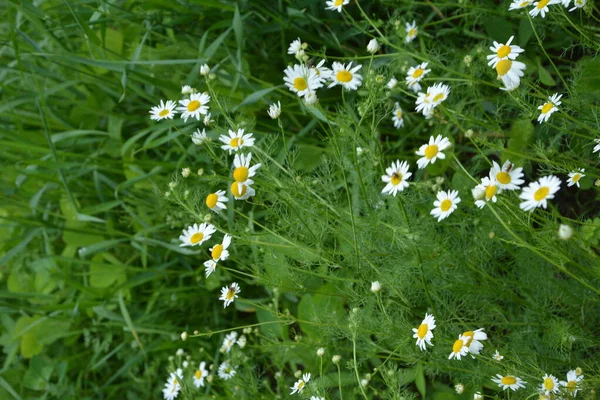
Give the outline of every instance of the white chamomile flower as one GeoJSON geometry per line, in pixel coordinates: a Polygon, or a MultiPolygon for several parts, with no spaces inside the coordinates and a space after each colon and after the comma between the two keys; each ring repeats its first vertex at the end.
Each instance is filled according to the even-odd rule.
{"type": "Polygon", "coordinates": [[[183,244],[180,244],[180,247],[200,245],[211,238],[212,234],[216,232],[216,228],[211,224],[205,222],[199,225],[195,224],[183,230],[183,234],[179,236],[179,240],[181,240],[183,244]]]}
{"type": "Polygon", "coordinates": [[[497,74],[497,78],[502,81],[505,87],[501,90],[511,91],[519,87],[520,83],[520,78],[525,75],[523,71],[527,68],[525,64],[521,62],[508,59],[502,59],[496,63],[495,67],[497,74]]]}
{"type": "Polygon", "coordinates": [[[205,126],[209,126],[214,123],[214,119],[211,118],[211,113],[207,113],[209,114],[206,114],[203,120],[203,123],[205,126]]]}
{"type": "Polygon", "coordinates": [[[200,145],[209,140],[209,139],[205,130],[204,128],[201,132],[200,129],[196,129],[195,133],[194,131],[191,137],[192,141],[195,145],[200,145]]]}
{"type": "Polygon", "coordinates": [[[207,368],[206,370],[206,364],[205,362],[201,362],[198,369],[194,372],[193,379],[193,385],[197,388],[204,387],[204,382],[205,378],[209,375],[207,368]]]}
{"type": "Polygon", "coordinates": [[[181,117],[186,123],[188,118],[195,118],[200,121],[200,115],[206,115],[208,111],[208,104],[210,101],[210,96],[205,93],[192,93],[188,99],[179,100],[180,105],[177,109],[177,111],[181,112],[181,117]]]}
{"type": "Polygon", "coordinates": [[[377,40],[375,39],[371,39],[368,44],[367,47],[367,51],[372,54],[376,53],[380,48],[380,46],[377,40]]]}
{"type": "Polygon", "coordinates": [[[427,89],[431,96],[432,107],[435,107],[440,104],[446,100],[450,93],[450,87],[447,85],[441,83],[437,83],[427,89]]]}
{"type": "Polygon", "coordinates": [[[236,342],[236,343],[239,347],[243,349],[246,346],[247,342],[246,336],[242,335],[241,335],[239,339],[236,342]]]}
{"type": "Polygon", "coordinates": [[[337,11],[341,13],[343,6],[349,4],[351,0],[329,0],[331,1],[326,1],[326,10],[337,11]]]}
{"type": "Polygon", "coordinates": [[[487,335],[484,331],[484,328],[481,328],[474,331],[470,331],[464,332],[462,336],[468,339],[465,344],[471,354],[479,355],[484,346],[481,342],[487,340],[487,335]]]}
{"type": "Polygon", "coordinates": [[[510,375],[504,375],[496,374],[496,378],[492,378],[492,381],[498,384],[503,390],[510,389],[514,391],[518,390],[520,388],[525,388],[526,381],[525,383],[521,378],[510,375]]]}
{"type": "Polygon", "coordinates": [[[221,295],[218,299],[224,301],[224,308],[225,308],[231,304],[238,296],[241,290],[240,291],[239,285],[235,282],[234,282],[228,286],[222,288],[221,291],[221,295]]]}
{"type": "Polygon", "coordinates": [[[311,375],[310,373],[305,373],[307,374],[303,374],[302,378],[295,382],[293,386],[290,388],[291,392],[290,394],[292,395],[296,393],[301,393],[305,387],[308,382],[310,381],[311,375]]]}
{"type": "Polygon", "coordinates": [[[390,90],[395,88],[396,87],[398,82],[396,78],[394,77],[392,77],[387,84],[387,88],[390,89],[390,90]]]}
{"type": "Polygon", "coordinates": [[[231,189],[232,194],[236,200],[245,200],[251,197],[255,196],[255,191],[250,185],[255,182],[250,179],[243,184],[237,182],[233,182],[230,189],[231,189]]]}
{"type": "Polygon", "coordinates": [[[417,155],[422,156],[418,161],[417,159],[418,168],[421,169],[425,168],[429,163],[433,164],[438,159],[445,159],[445,154],[442,152],[451,145],[450,141],[446,138],[439,135],[435,138],[431,136],[428,144],[422,145],[416,153],[417,155]]]}
{"type": "Polygon", "coordinates": [[[203,64],[200,68],[200,75],[204,76],[208,76],[210,73],[210,66],[209,68],[208,64],[203,64]]]}
{"type": "Polygon", "coordinates": [[[222,243],[216,245],[209,249],[211,253],[211,258],[216,262],[225,260],[229,257],[229,253],[227,249],[230,246],[232,237],[228,234],[225,234],[222,243]]]}
{"type": "Polygon", "coordinates": [[[560,385],[566,389],[567,393],[575,397],[576,397],[578,391],[580,390],[579,385],[584,377],[581,373],[577,375],[577,370],[570,370],[567,374],[567,381],[560,381],[560,385]]]}
{"type": "Polygon", "coordinates": [[[313,105],[317,103],[318,101],[318,97],[316,93],[316,91],[311,90],[304,96],[304,100],[305,104],[309,105],[313,105]]]}
{"type": "Polygon", "coordinates": [[[178,395],[181,389],[181,385],[180,383],[183,379],[183,373],[182,369],[177,369],[176,372],[172,372],[166,382],[163,389],[163,396],[165,400],[173,400],[178,397],[178,395]]]}
{"type": "Polygon", "coordinates": [[[204,262],[203,265],[205,268],[205,277],[207,278],[215,271],[217,266],[217,262],[211,259],[204,262]]]}
{"type": "Polygon", "coordinates": [[[567,11],[571,12],[577,9],[580,9],[586,6],[587,0],[575,0],[572,8],[567,11]]]}
{"type": "Polygon", "coordinates": [[[430,314],[426,313],[425,317],[421,323],[418,328],[413,328],[412,330],[414,333],[413,338],[416,338],[416,345],[422,350],[426,350],[426,344],[433,346],[430,340],[434,337],[432,331],[436,326],[434,316],[430,314]]]}
{"type": "Polygon", "coordinates": [[[173,119],[175,114],[174,111],[177,104],[173,101],[169,100],[165,103],[161,100],[159,105],[151,108],[150,112],[151,116],[151,120],[159,121],[163,119],[173,119]]]}
{"type": "Polygon", "coordinates": [[[554,394],[558,393],[560,389],[558,380],[555,376],[547,374],[546,374],[542,377],[543,381],[539,390],[547,395],[554,394]]]}
{"type": "Polygon", "coordinates": [[[182,86],[181,93],[182,94],[187,95],[198,92],[196,90],[196,89],[188,85],[184,85],[186,86],[182,86]]]}
{"type": "Polygon", "coordinates": [[[305,96],[309,91],[318,89],[323,86],[321,80],[314,69],[306,67],[305,65],[300,65],[296,64],[293,66],[288,66],[284,71],[285,74],[284,81],[289,90],[295,93],[300,97],[305,96]]]}
{"type": "Polygon", "coordinates": [[[236,371],[232,365],[227,361],[221,363],[218,369],[218,375],[221,379],[225,380],[229,380],[230,379],[236,375],[236,371]]]}
{"type": "Polygon", "coordinates": [[[218,212],[227,208],[225,204],[229,201],[225,194],[225,190],[220,190],[209,194],[206,198],[205,203],[209,209],[213,211],[218,212]]]}
{"type": "Polygon", "coordinates": [[[300,38],[298,38],[291,43],[290,43],[289,47],[287,51],[287,54],[295,55],[296,57],[301,51],[303,54],[303,46],[302,42],[300,38]]]}
{"type": "Polygon", "coordinates": [[[498,351],[499,350],[495,350],[495,352],[492,357],[494,360],[498,361],[502,361],[504,357],[504,356],[501,355],[498,351]]]}
{"type": "Polygon", "coordinates": [[[540,110],[540,114],[537,119],[540,124],[547,121],[554,112],[558,111],[558,106],[562,104],[560,100],[563,94],[556,93],[548,97],[548,101],[542,105],[537,108],[540,110]]]}
{"type": "Polygon", "coordinates": [[[408,71],[405,79],[408,87],[416,93],[418,93],[421,89],[419,82],[432,70],[427,69],[428,63],[424,62],[416,66],[411,67],[408,71]]]}
{"type": "Polygon", "coordinates": [[[454,343],[452,347],[452,351],[449,356],[448,359],[450,359],[454,358],[458,360],[462,357],[467,355],[469,351],[468,346],[467,348],[466,344],[469,339],[466,337],[462,335],[459,336],[459,337],[454,343]]]}
{"type": "Polygon", "coordinates": [[[381,283],[377,281],[375,281],[371,283],[371,289],[370,287],[371,292],[376,293],[378,293],[381,289],[381,283]]]}
{"type": "Polygon", "coordinates": [[[475,204],[477,207],[481,208],[485,207],[486,203],[490,201],[495,203],[497,200],[496,194],[500,193],[499,192],[499,186],[494,178],[484,177],[481,183],[473,190],[481,193],[480,198],[476,199],[475,204]]]}
{"type": "Polygon", "coordinates": [[[412,42],[417,36],[418,34],[418,29],[416,24],[416,20],[411,23],[406,23],[405,26],[406,35],[405,38],[405,42],[408,43],[412,42]]]}
{"type": "Polygon", "coordinates": [[[529,12],[530,15],[534,18],[540,14],[544,19],[546,14],[549,10],[548,6],[551,5],[557,4],[561,2],[560,0],[541,0],[534,3],[533,2],[533,7],[529,12]]]}
{"type": "Polygon", "coordinates": [[[513,1],[509,7],[509,10],[512,10],[525,8],[529,6],[533,3],[533,0],[513,0],[513,1]]]}
{"type": "Polygon", "coordinates": [[[519,54],[525,50],[518,46],[510,44],[514,38],[514,36],[511,36],[505,45],[494,41],[494,45],[489,48],[495,54],[488,55],[487,58],[489,60],[488,65],[495,68],[497,63],[503,59],[515,60],[519,54]]]}
{"type": "Polygon", "coordinates": [[[252,153],[246,154],[236,154],[234,158],[234,165],[233,178],[238,184],[240,192],[244,184],[249,185],[252,183],[249,183],[250,178],[254,176],[261,165],[261,163],[258,163],[250,167],[251,157],[252,159],[252,153]]]}
{"type": "Polygon", "coordinates": [[[276,119],[280,116],[281,112],[281,105],[279,101],[276,103],[274,103],[270,105],[268,110],[268,114],[272,119],[276,119]]]}
{"type": "Polygon", "coordinates": [[[225,135],[221,135],[219,139],[224,145],[221,146],[222,149],[229,152],[230,155],[233,151],[237,151],[244,147],[250,147],[254,145],[255,140],[253,137],[253,133],[249,133],[245,134],[245,130],[239,128],[237,132],[230,130],[228,132],[229,136],[225,135]]]}
{"type": "Polygon", "coordinates": [[[528,187],[524,188],[519,196],[524,201],[520,203],[520,208],[525,211],[529,211],[541,206],[545,209],[547,208],[547,200],[554,198],[554,194],[560,190],[561,180],[555,176],[550,175],[541,178],[535,182],[531,182],[528,187]]]}
{"type": "Polygon", "coordinates": [[[497,181],[496,182],[500,190],[518,190],[524,182],[522,168],[514,168],[514,165],[508,159],[501,168],[497,162],[493,161],[493,165],[489,173],[489,179],[497,181]]]}
{"type": "Polygon", "coordinates": [[[594,141],[596,144],[593,149],[593,153],[599,152],[600,150],[600,139],[594,139],[594,141]]]}
{"type": "Polygon", "coordinates": [[[346,67],[343,63],[337,62],[333,62],[331,79],[332,83],[327,88],[331,88],[338,85],[342,85],[345,89],[350,90],[357,90],[362,83],[362,76],[356,72],[361,69],[363,65],[357,65],[352,68],[352,60],[346,67]]]}
{"type": "Polygon", "coordinates": [[[392,120],[395,128],[401,128],[404,124],[403,115],[403,111],[398,102],[395,103],[395,108],[393,113],[392,120]]]}
{"type": "Polygon", "coordinates": [[[231,349],[235,344],[237,340],[237,336],[238,336],[237,332],[233,331],[226,335],[223,341],[221,348],[221,352],[228,353],[229,353],[231,349]]]}
{"type": "Polygon", "coordinates": [[[402,191],[409,186],[408,179],[413,174],[410,172],[408,172],[409,166],[406,161],[401,162],[398,160],[392,163],[391,167],[386,168],[386,174],[381,177],[382,181],[387,184],[382,191],[383,194],[389,194],[395,197],[397,193],[402,191]]]}
{"type": "Polygon", "coordinates": [[[580,182],[579,182],[581,178],[585,177],[585,174],[582,173],[586,170],[581,168],[576,171],[571,172],[568,174],[569,178],[567,181],[567,186],[570,187],[577,184],[578,189],[580,186],[580,182]]]}
{"type": "Polygon", "coordinates": [[[439,222],[447,217],[457,209],[457,205],[462,200],[458,196],[458,191],[455,190],[451,191],[440,191],[436,194],[437,199],[434,203],[435,208],[431,210],[430,214],[437,218],[439,222]]]}
{"type": "Polygon", "coordinates": [[[332,70],[328,68],[325,64],[326,60],[322,59],[316,66],[314,65],[310,67],[310,68],[316,72],[318,78],[320,83],[322,84],[326,84],[331,78],[332,72],[332,70]]]}

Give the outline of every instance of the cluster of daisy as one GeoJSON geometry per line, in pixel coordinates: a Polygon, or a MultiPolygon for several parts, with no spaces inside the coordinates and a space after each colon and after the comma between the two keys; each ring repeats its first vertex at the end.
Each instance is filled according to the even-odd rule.
{"type": "Polygon", "coordinates": [[[520,47],[516,45],[510,45],[515,36],[511,36],[508,41],[504,44],[494,41],[493,45],[489,49],[494,53],[486,57],[489,60],[488,65],[495,69],[498,75],[498,79],[502,81],[505,86],[501,90],[511,91],[520,86],[520,78],[524,75],[523,71],[527,68],[525,64],[515,60],[524,50],[520,47]]]}
{"type": "MultiPolygon", "coordinates": [[[[185,360],[182,361],[180,366],[175,371],[170,373],[164,386],[163,391],[163,398],[166,400],[173,400],[177,398],[181,390],[181,385],[185,378],[184,373],[189,379],[191,374],[191,384],[198,389],[205,386],[205,380],[213,378],[209,376],[209,372],[206,368],[206,362],[203,361],[198,364],[198,368],[194,370],[189,369],[191,363],[190,361],[191,357],[187,356],[185,360]]],[[[176,355],[178,359],[182,358],[185,354],[183,349],[178,349],[176,355]]],[[[173,359],[172,355],[169,359],[173,359]]]]}
{"type": "Polygon", "coordinates": [[[561,4],[570,12],[583,8],[587,4],[587,0],[574,0],[572,8],[569,8],[571,4],[571,0],[541,0],[537,1],[533,0],[515,0],[509,5],[509,10],[516,10],[531,7],[529,13],[532,17],[536,17],[539,15],[541,15],[543,19],[549,11],[549,6],[561,4]]]}
{"type": "MultiPolygon", "coordinates": [[[[362,76],[358,72],[362,67],[362,65],[353,65],[353,61],[346,64],[338,62],[333,62],[331,69],[325,65],[325,60],[321,60],[316,66],[310,66],[304,62],[287,67],[284,71],[285,76],[284,81],[289,90],[297,94],[297,96],[303,98],[306,104],[311,105],[316,104],[318,100],[316,90],[324,86],[331,88],[340,85],[349,90],[357,90],[362,84],[362,76]]],[[[296,39],[290,46],[288,53],[294,52],[300,39],[296,39]]]]}

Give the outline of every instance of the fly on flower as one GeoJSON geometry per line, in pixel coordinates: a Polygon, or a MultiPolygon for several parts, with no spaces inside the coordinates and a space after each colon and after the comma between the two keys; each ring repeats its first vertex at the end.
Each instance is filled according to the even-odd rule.
{"type": "Polygon", "coordinates": [[[235,282],[234,282],[230,285],[222,288],[221,291],[221,295],[218,299],[224,301],[224,308],[225,308],[231,304],[238,296],[241,290],[240,291],[239,285],[235,282]]]}
{"type": "Polygon", "coordinates": [[[513,164],[508,160],[502,165],[502,169],[497,162],[493,160],[493,165],[489,173],[489,179],[496,182],[500,190],[518,190],[524,182],[522,168],[515,168],[513,164]]]}
{"type": "Polygon", "coordinates": [[[409,166],[406,161],[401,162],[398,160],[392,163],[391,167],[386,168],[386,174],[381,177],[382,181],[387,184],[382,191],[383,194],[389,194],[395,197],[397,193],[402,191],[410,185],[407,181],[413,173],[408,172],[409,166]]]}

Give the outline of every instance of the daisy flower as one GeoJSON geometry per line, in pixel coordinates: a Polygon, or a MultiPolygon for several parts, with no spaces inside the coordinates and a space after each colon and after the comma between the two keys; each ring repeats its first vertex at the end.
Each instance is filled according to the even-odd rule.
{"type": "Polygon", "coordinates": [[[338,85],[342,85],[345,89],[350,90],[356,90],[362,83],[362,76],[356,72],[361,69],[363,65],[357,65],[352,68],[352,60],[346,67],[343,63],[337,62],[333,62],[332,69],[332,73],[331,78],[332,82],[327,88],[331,88],[338,85]]]}
{"type": "Polygon", "coordinates": [[[183,373],[182,369],[178,368],[175,372],[170,373],[169,377],[166,382],[164,386],[163,392],[163,396],[165,400],[171,400],[176,399],[178,395],[181,388],[180,382],[183,378],[183,373]]]}
{"type": "Polygon", "coordinates": [[[435,208],[431,210],[430,214],[438,218],[438,222],[448,217],[452,213],[456,210],[458,204],[462,200],[458,196],[458,191],[454,190],[455,191],[440,191],[436,194],[437,199],[434,203],[435,208]]]}
{"type": "Polygon", "coordinates": [[[421,89],[419,82],[432,70],[426,69],[428,64],[427,61],[416,66],[410,67],[405,78],[407,86],[411,89],[417,94],[421,89]]]}
{"type": "Polygon", "coordinates": [[[460,361],[461,357],[466,356],[469,351],[468,346],[467,348],[466,344],[469,339],[466,337],[462,335],[460,335],[458,339],[454,342],[452,349],[452,351],[449,356],[448,359],[450,359],[454,358],[460,361]]]}
{"type": "Polygon", "coordinates": [[[497,373],[496,378],[492,378],[492,381],[498,384],[498,386],[505,390],[509,388],[514,391],[518,390],[520,388],[525,388],[526,382],[520,378],[510,375],[506,375],[504,376],[497,373]]]}
{"type": "Polygon", "coordinates": [[[388,83],[386,85],[389,90],[394,89],[397,85],[398,82],[396,78],[394,77],[392,77],[388,83]]]}
{"type": "Polygon", "coordinates": [[[233,179],[237,182],[239,187],[238,190],[241,191],[244,184],[250,185],[249,179],[255,175],[256,171],[261,165],[261,163],[258,163],[251,167],[250,166],[252,156],[252,152],[247,154],[236,154],[234,158],[234,164],[233,179]]]}
{"type": "Polygon", "coordinates": [[[289,46],[287,53],[288,54],[292,54],[296,56],[298,56],[298,54],[302,54],[304,53],[303,46],[302,42],[300,38],[298,38],[292,42],[289,46]]]}
{"type": "Polygon", "coordinates": [[[242,335],[236,342],[236,343],[240,348],[244,348],[246,346],[247,342],[246,336],[244,335],[242,335]]]}
{"type": "Polygon", "coordinates": [[[395,108],[392,119],[395,128],[400,128],[404,125],[403,116],[403,111],[398,102],[395,103],[395,108]]]}
{"type": "Polygon", "coordinates": [[[474,331],[468,331],[463,333],[463,335],[467,340],[466,345],[470,353],[477,355],[480,353],[484,346],[481,342],[487,340],[487,335],[484,331],[484,328],[481,328],[474,331]]]}
{"type": "Polygon", "coordinates": [[[421,351],[426,349],[426,344],[433,346],[430,340],[434,337],[432,331],[436,326],[434,316],[430,314],[426,313],[425,317],[422,322],[418,328],[413,328],[412,330],[414,333],[413,338],[416,338],[416,345],[420,347],[421,351]]]}
{"type": "Polygon", "coordinates": [[[198,369],[194,372],[193,379],[193,385],[198,388],[203,387],[204,387],[204,380],[208,375],[209,374],[205,367],[206,363],[205,362],[201,362],[198,369]]]}
{"type": "Polygon", "coordinates": [[[304,96],[304,100],[305,104],[309,105],[313,105],[317,103],[318,102],[318,98],[316,92],[311,90],[304,96]]]}
{"type": "Polygon", "coordinates": [[[181,117],[186,123],[188,118],[195,118],[200,122],[200,115],[206,115],[209,109],[207,105],[210,101],[210,96],[205,93],[192,93],[188,99],[184,99],[179,101],[180,107],[177,108],[177,111],[181,112],[181,117]]]}
{"type": "Polygon", "coordinates": [[[238,129],[237,133],[229,129],[229,136],[225,135],[221,135],[219,139],[224,144],[221,149],[228,151],[230,155],[233,151],[237,151],[244,147],[250,147],[254,145],[253,133],[244,134],[245,129],[238,129]]]}
{"type": "Polygon", "coordinates": [[[546,14],[549,10],[548,6],[560,3],[560,0],[541,0],[534,3],[533,4],[534,7],[529,12],[530,15],[534,18],[540,14],[544,19],[546,14]]]}
{"type": "Polygon", "coordinates": [[[229,253],[227,249],[231,243],[232,238],[229,234],[225,234],[222,243],[216,245],[209,249],[212,258],[215,262],[227,260],[229,253]]]}
{"type": "Polygon", "coordinates": [[[504,356],[501,355],[498,351],[499,350],[495,350],[495,352],[492,357],[493,357],[494,360],[498,361],[502,361],[504,357],[504,356]]]}
{"type": "Polygon", "coordinates": [[[392,163],[391,167],[386,168],[386,174],[381,177],[382,181],[387,184],[382,191],[383,194],[390,194],[395,197],[397,193],[402,191],[409,186],[408,179],[413,173],[408,172],[409,166],[406,161],[401,162],[398,160],[392,163]]]}
{"type": "Polygon", "coordinates": [[[239,285],[235,282],[234,282],[230,285],[222,288],[221,291],[221,295],[218,299],[224,301],[224,308],[225,308],[229,305],[237,298],[241,290],[240,291],[239,285]]]}
{"type": "Polygon", "coordinates": [[[497,63],[503,59],[515,60],[519,54],[525,50],[518,46],[510,44],[514,38],[514,36],[511,36],[505,45],[494,41],[494,45],[489,48],[495,54],[488,55],[487,58],[489,60],[488,65],[495,68],[497,63]]]}
{"type": "Polygon", "coordinates": [[[247,179],[249,180],[243,184],[239,184],[238,182],[233,182],[231,186],[231,190],[232,194],[236,200],[245,200],[251,197],[255,196],[255,191],[250,185],[254,183],[251,179],[247,179]]]}
{"type": "Polygon", "coordinates": [[[268,115],[273,119],[277,119],[279,116],[281,112],[281,105],[279,101],[276,104],[274,103],[270,105],[268,111],[268,115]]]}
{"type": "Polygon", "coordinates": [[[574,7],[573,7],[567,11],[571,12],[577,9],[585,7],[587,0],[575,0],[574,3],[574,7]]]}
{"type": "Polygon", "coordinates": [[[486,177],[482,178],[482,182],[473,189],[473,193],[476,200],[475,205],[481,209],[485,206],[487,202],[491,201],[495,203],[497,200],[496,194],[500,193],[499,192],[499,188],[497,183],[494,178],[486,177]]]}
{"type": "Polygon", "coordinates": [[[441,83],[437,83],[427,89],[432,97],[432,108],[435,107],[445,101],[450,93],[450,87],[447,85],[441,83]]]}
{"type": "Polygon", "coordinates": [[[513,1],[509,7],[509,10],[521,9],[530,6],[533,2],[533,0],[513,0],[513,1]]]}
{"type": "Polygon", "coordinates": [[[216,232],[216,228],[211,224],[205,222],[199,225],[197,224],[190,226],[186,229],[184,229],[182,235],[179,236],[179,240],[183,242],[180,247],[200,245],[211,238],[212,234],[216,232]]]}
{"type": "Polygon", "coordinates": [[[406,23],[405,26],[406,35],[405,38],[405,42],[408,43],[412,42],[417,36],[418,34],[418,29],[416,25],[416,21],[411,22],[413,23],[406,23]]]}
{"type": "Polygon", "coordinates": [[[505,87],[501,90],[511,91],[517,88],[520,84],[520,78],[525,75],[523,71],[527,68],[525,64],[521,62],[508,59],[502,59],[496,63],[495,67],[498,77],[498,79],[502,81],[505,87]]]}
{"type": "Polygon", "coordinates": [[[207,65],[209,64],[203,64],[200,68],[200,72],[199,70],[200,75],[204,76],[208,76],[210,73],[210,67],[207,65]]]}
{"type": "Polygon", "coordinates": [[[579,180],[584,177],[586,176],[582,173],[586,170],[584,169],[578,169],[577,171],[573,171],[568,174],[569,178],[567,181],[567,186],[570,187],[576,184],[579,189],[580,185],[579,180]]]}
{"type": "Polygon", "coordinates": [[[558,393],[559,389],[559,382],[557,378],[552,375],[546,374],[545,374],[542,379],[543,379],[543,383],[541,384],[540,391],[546,394],[547,395],[554,394],[558,393]]]}
{"type": "Polygon", "coordinates": [[[337,11],[341,13],[343,6],[349,4],[350,0],[329,0],[331,1],[326,1],[326,10],[337,11]]]}
{"type": "Polygon", "coordinates": [[[214,119],[211,118],[211,113],[207,113],[209,114],[206,114],[203,120],[203,124],[206,126],[210,126],[213,122],[214,124],[214,119]]]}
{"type": "Polygon", "coordinates": [[[204,262],[203,265],[205,268],[205,277],[207,278],[215,271],[217,266],[217,262],[211,259],[204,262]]]}
{"type": "Polygon", "coordinates": [[[434,164],[437,159],[445,159],[445,154],[442,152],[451,145],[450,141],[446,138],[439,135],[435,138],[431,136],[428,144],[422,145],[416,153],[417,155],[422,156],[418,161],[417,159],[418,168],[421,169],[425,168],[429,163],[434,164]]]}
{"type": "Polygon", "coordinates": [[[558,106],[562,104],[561,100],[562,94],[555,93],[554,95],[548,97],[548,101],[542,105],[537,108],[540,110],[540,114],[537,119],[540,124],[547,121],[554,112],[558,111],[558,106]]]}
{"type": "Polygon", "coordinates": [[[307,374],[303,374],[302,379],[300,379],[296,382],[294,384],[291,388],[290,386],[291,391],[291,395],[295,394],[296,393],[301,393],[304,388],[309,381],[310,381],[311,375],[310,373],[305,373],[307,374]]]}
{"type": "Polygon", "coordinates": [[[197,145],[201,145],[203,143],[209,141],[209,139],[205,130],[204,128],[201,132],[199,128],[192,134],[191,138],[193,143],[197,145]]]}
{"type": "Polygon", "coordinates": [[[237,336],[238,336],[237,332],[234,331],[226,335],[224,339],[220,350],[225,353],[229,353],[231,349],[235,344],[237,340],[237,336]]]}
{"type": "Polygon", "coordinates": [[[295,93],[300,97],[305,96],[309,90],[315,90],[322,87],[321,80],[314,69],[310,69],[304,65],[295,64],[294,66],[288,66],[284,71],[285,74],[284,81],[289,90],[295,93]]]}
{"type": "Polygon", "coordinates": [[[173,101],[169,100],[165,103],[161,100],[159,105],[151,108],[150,112],[152,120],[159,121],[163,119],[173,119],[175,114],[174,111],[177,104],[173,101]]]}
{"type": "Polygon", "coordinates": [[[531,182],[528,187],[523,189],[519,197],[524,200],[519,207],[525,211],[529,211],[541,206],[545,209],[547,208],[547,200],[554,198],[554,194],[560,189],[561,180],[555,176],[550,175],[541,178],[535,182],[531,182]]]}
{"type": "Polygon", "coordinates": [[[508,160],[502,165],[502,169],[497,162],[493,161],[493,165],[489,173],[489,179],[495,181],[500,190],[515,190],[520,189],[520,185],[524,183],[522,168],[514,168],[514,165],[508,160]]]}
{"type": "Polygon", "coordinates": [[[236,375],[236,371],[234,368],[229,362],[225,361],[226,362],[221,363],[218,369],[218,375],[221,379],[225,380],[229,380],[230,379],[236,375]]]}
{"type": "Polygon", "coordinates": [[[220,210],[224,210],[228,207],[224,204],[228,202],[228,198],[225,195],[225,190],[220,190],[210,194],[206,198],[205,203],[209,209],[215,212],[219,212],[220,210]]]}
{"type": "Polygon", "coordinates": [[[593,149],[593,153],[599,152],[600,150],[600,139],[594,139],[594,141],[596,144],[594,148],[593,149]]]}
{"type": "Polygon", "coordinates": [[[577,370],[570,370],[567,374],[567,381],[560,381],[560,385],[564,387],[569,394],[575,397],[577,393],[580,389],[577,388],[584,377],[581,373],[577,374],[577,370]]]}
{"type": "Polygon", "coordinates": [[[380,46],[377,40],[375,39],[371,39],[368,44],[366,49],[367,49],[368,52],[372,54],[376,53],[380,48],[380,46]]]}
{"type": "Polygon", "coordinates": [[[188,85],[184,85],[181,90],[181,94],[188,95],[186,94],[196,93],[196,89],[188,85]]]}

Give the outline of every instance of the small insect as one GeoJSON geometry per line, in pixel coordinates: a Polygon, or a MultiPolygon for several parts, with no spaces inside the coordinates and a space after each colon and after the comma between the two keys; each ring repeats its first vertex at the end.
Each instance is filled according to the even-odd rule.
{"type": "Polygon", "coordinates": [[[510,173],[514,166],[514,164],[513,164],[509,162],[508,162],[505,168],[505,172],[510,173]]]}

